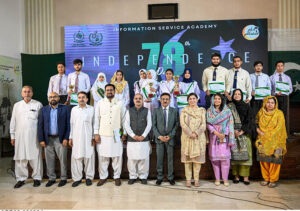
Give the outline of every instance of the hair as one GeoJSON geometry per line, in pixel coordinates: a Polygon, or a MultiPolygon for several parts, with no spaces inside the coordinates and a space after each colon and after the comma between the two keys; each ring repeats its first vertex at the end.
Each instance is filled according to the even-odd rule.
{"type": "Polygon", "coordinates": [[[118,72],[122,73],[122,78],[124,75],[124,74],[122,70],[117,70],[116,73],[118,73],[118,72]]]}
{"type": "Polygon", "coordinates": [[[243,101],[243,93],[241,89],[236,89],[232,92],[232,96],[231,96],[234,101],[234,96],[237,91],[239,91],[241,95],[241,101],[243,101]]]}
{"type": "Polygon", "coordinates": [[[80,91],[79,93],[78,91],[78,96],[81,94],[85,95],[88,99],[88,94],[86,92],[82,91],[80,91]]]}
{"type": "Polygon", "coordinates": [[[62,61],[58,61],[56,64],[56,66],[60,65],[60,64],[64,66],[65,68],[65,63],[62,61]]]}
{"type": "Polygon", "coordinates": [[[279,61],[276,61],[275,66],[276,68],[278,64],[281,63],[282,63],[284,66],[285,62],[281,60],[277,60],[279,61]]]}
{"type": "Polygon", "coordinates": [[[214,57],[219,57],[221,60],[221,55],[218,53],[214,53],[211,55],[211,59],[214,57]]]}
{"type": "Polygon", "coordinates": [[[174,71],[173,70],[169,68],[170,69],[167,69],[165,73],[167,73],[169,70],[174,76],[174,71]]]}
{"type": "Polygon", "coordinates": [[[115,86],[112,84],[106,84],[105,87],[105,91],[106,89],[106,88],[110,86],[111,88],[112,86],[115,91],[115,86]]]}
{"type": "MultiPolygon", "coordinates": [[[[220,111],[222,111],[225,105],[225,101],[223,96],[219,93],[217,93],[213,96],[216,97],[214,96],[219,96],[221,99],[220,111]]],[[[214,104],[214,103],[213,102],[213,104],[214,104]]]]}
{"type": "Polygon", "coordinates": [[[190,93],[187,97],[187,102],[191,96],[195,96],[197,100],[198,98],[198,96],[194,93],[190,93]]]}
{"type": "Polygon", "coordinates": [[[28,88],[32,91],[30,92],[33,92],[33,90],[32,86],[26,85],[25,84],[22,88],[22,89],[27,88],[28,88]]]}
{"type": "Polygon", "coordinates": [[[272,99],[274,102],[276,107],[276,101],[275,97],[272,97],[268,99],[268,100],[272,99]]]}
{"type": "Polygon", "coordinates": [[[171,96],[169,93],[165,92],[163,93],[162,93],[160,97],[164,96],[168,96],[170,100],[171,96]]]}
{"type": "Polygon", "coordinates": [[[242,61],[243,61],[241,57],[239,56],[234,56],[233,59],[234,62],[234,59],[238,58],[242,61]]]}
{"type": "Polygon", "coordinates": [[[82,62],[83,63],[81,59],[75,59],[73,62],[74,65],[80,63],[82,66],[82,62]]]}
{"type": "Polygon", "coordinates": [[[263,67],[263,62],[261,61],[255,61],[253,66],[255,67],[256,65],[261,64],[263,67]]]}

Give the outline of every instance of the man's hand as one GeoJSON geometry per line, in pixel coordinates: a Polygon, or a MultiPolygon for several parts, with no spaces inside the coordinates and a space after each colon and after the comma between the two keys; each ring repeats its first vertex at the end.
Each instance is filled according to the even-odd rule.
{"type": "Polygon", "coordinates": [[[95,142],[98,144],[102,143],[101,142],[101,139],[99,134],[95,134],[94,137],[95,142]]]}
{"type": "Polygon", "coordinates": [[[144,140],[144,137],[143,136],[139,136],[138,138],[138,142],[139,140],[140,142],[144,140]]]}
{"type": "Polygon", "coordinates": [[[207,90],[206,93],[207,96],[211,95],[210,94],[210,90],[207,90]]]}
{"type": "Polygon", "coordinates": [[[159,136],[158,138],[163,142],[167,142],[166,138],[164,137],[166,136],[159,136]]]}
{"type": "Polygon", "coordinates": [[[255,91],[252,91],[251,94],[253,96],[255,96],[255,91]]]}
{"type": "Polygon", "coordinates": [[[95,139],[92,139],[91,145],[94,146],[96,145],[95,139]]]}
{"type": "Polygon", "coordinates": [[[72,147],[73,147],[73,144],[72,139],[69,139],[69,146],[72,147]]]}
{"type": "Polygon", "coordinates": [[[170,137],[169,136],[164,136],[164,137],[167,143],[170,139],[170,137]]]}
{"type": "Polygon", "coordinates": [[[232,99],[228,92],[225,91],[224,93],[228,100],[231,101],[232,101],[232,99]]]}
{"type": "Polygon", "coordinates": [[[62,143],[63,147],[66,147],[68,143],[68,140],[66,139],[64,139],[62,143]]]}
{"type": "Polygon", "coordinates": [[[123,140],[121,141],[126,141],[127,140],[127,136],[126,135],[122,135],[121,139],[123,140]]]}
{"type": "Polygon", "coordinates": [[[15,146],[15,139],[11,139],[11,145],[14,146],[15,146]]]}
{"type": "Polygon", "coordinates": [[[139,136],[136,135],[132,138],[136,141],[139,141],[139,136]]]}
{"type": "Polygon", "coordinates": [[[250,99],[247,99],[246,98],[245,103],[249,103],[250,101],[250,99]]]}
{"type": "Polygon", "coordinates": [[[40,144],[42,147],[46,147],[46,145],[45,141],[41,141],[43,142],[40,142],[40,144]]]}

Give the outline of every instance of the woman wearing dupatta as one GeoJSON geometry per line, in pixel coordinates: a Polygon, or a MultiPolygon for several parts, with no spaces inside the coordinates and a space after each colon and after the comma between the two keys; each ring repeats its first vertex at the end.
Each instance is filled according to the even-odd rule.
{"type": "Polygon", "coordinates": [[[212,102],[210,107],[207,111],[207,126],[209,133],[209,157],[211,161],[213,168],[216,180],[215,181],[215,185],[220,185],[220,173],[222,173],[222,177],[225,186],[229,186],[228,177],[230,167],[231,151],[231,147],[235,146],[234,128],[234,124],[232,114],[230,110],[226,105],[223,97],[219,94],[216,94],[211,98],[212,102]]]}
{"type": "Polygon", "coordinates": [[[94,83],[91,89],[92,95],[93,95],[94,103],[94,108],[96,108],[98,102],[104,98],[105,96],[105,86],[107,83],[106,79],[106,75],[104,73],[100,72],[97,77],[97,78],[94,83]]]}
{"type": "Polygon", "coordinates": [[[141,88],[141,94],[143,95],[144,103],[144,107],[148,108],[151,112],[151,114],[156,107],[157,109],[159,105],[158,100],[158,96],[157,96],[159,85],[157,81],[157,74],[155,70],[151,69],[147,71],[147,78],[142,87],[141,88]]]}
{"type": "Polygon", "coordinates": [[[190,93],[187,98],[189,105],[183,108],[180,117],[180,121],[182,130],[181,141],[181,161],[185,166],[186,186],[191,188],[192,169],[194,174],[195,187],[199,187],[199,175],[201,167],[201,164],[205,163],[205,157],[207,138],[205,133],[206,127],[206,112],[204,108],[199,108],[197,104],[198,100],[198,96],[194,93],[190,93]]]}
{"type": "Polygon", "coordinates": [[[122,101],[123,101],[124,104],[127,110],[129,107],[130,99],[129,92],[129,88],[127,80],[126,82],[125,80],[123,72],[121,70],[117,70],[114,74],[110,82],[112,84],[115,86],[115,97],[122,101]]]}
{"type": "Polygon", "coordinates": [[[180,114],[182,109],[186,106],[188,105],[187,98],[187,97],[190,93],[194,93],[197,95],[197,99],[200,99],[201,95],[201,94],[197,81],[193,80],[192,79],[192,73],[191,69],[187,68],[186,68],[183,73],[182,76],[183,80],[180,82],[179,83],[179,87],[180,95],[182,96],[177,96],[177,105],[179,109],[179,114],[180,114]]]}
{"type": "Polygon", "coordinates": [[[139,72],[140,80],[139,80],[134,83],[134,93],[137,94],[141,94],[142,92],[142,88],[147,78],[146,72],[148,72],[144,69],[143,69],[139,70],[139,72]]]}
{"type": "Polygon", "coordinates": [[[257,130],[258,136],[255,144],[257,149],[257,160],[260,161],[261,171],[264,181],[261,182],[261,185],[265,186],[267,185],[272,188],[277,186],[277,182],[279,178],[280,169],[282,161],[283,155],[287,153],[286,144],[287,135],[284,115],[282,111],[278,109],[278,102],[276,97],[272,96],[264,97],[263,107],[259,111],[256,117],[256,122],[258,126],[257,130]]]}
{"type": "Polygon", "coordinates": [[[228,106],[231,110],[234,121],[234,132],[236,140],[236,146],[232,147],[231,152],[231,157],[232,155],[231,161],[232,173],[235,177],[232,182],[236,184],[240,182],[239,176],[245,177],[243,181],[245,185],[250,185],[249,177],[250,173],[250,169],[252,165],[252,147],[251,140],[256,137],[254,115],[251,108],[248,104],[243,101],[243,92],[239,89],[233,90],[232,99],[232,103],[229,103],[228,106]]]}

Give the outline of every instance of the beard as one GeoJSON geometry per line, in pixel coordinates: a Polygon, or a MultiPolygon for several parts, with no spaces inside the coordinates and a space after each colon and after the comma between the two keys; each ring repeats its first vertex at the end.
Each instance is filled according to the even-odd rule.
{"type": "Polygon", "coordinates": [[[212,63],[212,66],[217,67],[221,64],[220,63],[216,64],[212,63]]]}
{"type": "Polygon", "coordinates": [[[109,99],[115,98],[114,97],[114,95],[113,94],[105,96],[109,99]]]}
{"type": "Polygon", "coordinates": [[[58,104],[58,103],[59,102],[54,100],[50,102],[51,103],[49,104],[54,106],[58,104]]]}

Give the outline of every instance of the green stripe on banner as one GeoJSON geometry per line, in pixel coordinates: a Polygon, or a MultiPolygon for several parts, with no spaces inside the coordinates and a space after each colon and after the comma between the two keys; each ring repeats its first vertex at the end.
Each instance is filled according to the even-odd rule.
{"type": "Polygon", "coordinates": [[[225,90],[214,91],[210,90],[210,93],[214,94],[219,93],[221,93],[225,91],[225,90]]]}
{"type": "Polygon", "coordinates": [[[254,89],[265,89],[270,90],[270,87],[258,87],[256,88],[254,89]]]}

